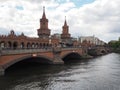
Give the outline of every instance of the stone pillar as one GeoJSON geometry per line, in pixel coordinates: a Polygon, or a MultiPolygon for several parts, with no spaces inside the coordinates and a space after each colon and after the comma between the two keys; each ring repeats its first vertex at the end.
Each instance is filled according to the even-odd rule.
{"type": "Polygon", "coordinates": [[[1,67],[0,68],[0,76],[3,76],[5,74],[5,70],[1,67]]]}
{"type": "Polygon", "coordinates": [[[64,64],[64,62],[61,58],[60,56],[61,52],[61,48],[57,47],[54,47],[53,50],[53,56],[54,54],[53,60],[54,64],[64,64]]]}
{"type": "Polygon", "coordinates": [[[0,46],[0,57],[2,54],[2,48],[0,46]]]}

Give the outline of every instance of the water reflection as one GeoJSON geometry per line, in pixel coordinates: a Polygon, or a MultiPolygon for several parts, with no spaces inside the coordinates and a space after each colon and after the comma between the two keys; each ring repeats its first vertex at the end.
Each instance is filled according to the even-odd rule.
{"type": "Polygon", "coordinates": [[[29,66],[27,65],[22,65],[22,67],[19,67],[19,65],[15,66],[8,70],[6,75],[2,77],[0,77],[0,90],[120,90],[120,55],[118,54],[113,53],[111,54],[100,57],[94,58],[95,59],[83,60],[77,60],[68,63],[67,61],[65,64],[66,65],[42,65],[34,64],[29,66]]]}

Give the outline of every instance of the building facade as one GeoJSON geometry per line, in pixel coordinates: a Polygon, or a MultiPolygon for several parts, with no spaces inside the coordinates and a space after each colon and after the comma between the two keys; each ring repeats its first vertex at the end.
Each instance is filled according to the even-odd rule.
{"type": "Polygon", "coordinates": [[[79,42],[82,43],[86,43],[84,42],[94,45],[105,45],[105,42],[94,36],[83,36],[79,37],[79,42]]]}

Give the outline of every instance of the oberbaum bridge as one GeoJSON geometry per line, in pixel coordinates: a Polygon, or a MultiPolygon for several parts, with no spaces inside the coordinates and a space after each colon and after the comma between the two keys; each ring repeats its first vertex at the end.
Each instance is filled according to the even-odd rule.
{"type": "Polygon", "coordinates": [[[5,71],[10,67],[13,65],[22,61],[31,61],[40,63],[53,64],[64,64],[64,60],[75,59],[73,58],[78,59],[89,58],[93,56],[101,55],[106,54],[110,51],[109,48],[102,45],[101,46],[97,46],[86,41],[82,42],[84,43],[80,43],[76,40],[72,40],[71,37],[71,35],[69,33],[69,26],[67,25],[66,18],[62,29],[62,34],[60,34],[61,39],[60,37],[59,39],[56,35],[50,35],[51,30],[48,27],[48,20],[46,17],[45,13],[45,9],[43,6],[43,14],[41,19],[40,20],[40,28],[38,29],[37,30],[39,38],[28,37],[23,34],[25,33],[21,33],[21,35],[16,35],[14,31],[12,29],[8,35],[0,35],[0,76],[5,74],[5,71]]]}

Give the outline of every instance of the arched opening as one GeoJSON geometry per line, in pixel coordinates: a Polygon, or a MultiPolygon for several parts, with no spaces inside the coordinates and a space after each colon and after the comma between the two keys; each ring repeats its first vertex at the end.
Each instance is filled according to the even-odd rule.
{"type": "Polygon", "coordinates": [[[39,57],[35,57],[27,56],[29,57],[25,57],[15,60],[7,65],[7,67],[5,67],[5,73],[10,73],[8,72],[12,73],[16,72],[20,73],[18,72],[22,70],[24,72],[28,72],[29,69],[31,73],[33,69],[37,67],[36,71],[37,70],[41,69],[38,67],[40,66],[47,65],[45,66],[52,64],[53,64],[52,60],[45,57],[37,56],[39,57]]]}
{"type": "Polygon", "coordinates": [[[17,49],[18,45],[17,41],[16,43],[15,41],[13,44],[13,49],[17,49]]]}
{"type": "Polygon", "coordinates": [[[12,44],[9,40],[8,44],[8,48],[11,49],[12,48],[12,44]]]}
{"type": "Polygon", "coordinates": [[[104,49],[103,51],[102,49],[101,54],[105,54],[106,53],[104,49]]]}
{"type": "Polygon", "coordinates": [[[46,45],[47,49],[49,46],[48,42],[46,45]]]}
{"type": "Polygon", "coordinates": [[[37,44],[36,42],[35,48],[39,48],[38,42],[37,44]]]}
{"type": "Polygon", "coordinates": [[[26,46],[25,45],[23,41],[20,46],[22,49],[26,46]]]}
{"type": "Polygon", "coordinates": [[[74,61],[77,60],[77,61],[81,59],[81,55],[77,53],[71,52],[73,53],[70,53],[64,56],[62,59],[64,62],[74,61]]]}
{"type": "Polygon", "coordinates": [[[27,46],[27,48],[31,48],[31,45],[28,41],[27,46]]]}
{"type": "Polygon", "coordinates": [[[3,48],[5,48],[5,42],[3,41],[0,42],[0,47],[3,48]]]}
{"type": "Polygon", "coordinates": [[[35,48],[35,43],[32,43],[32,48],[35,48]]]}
{"type": "Polygon", "coordinates": [[[39,46],[39,48],[42,48],[42,43],[40,43],[39,46]]]}
{"type": "Polygon", "coordinates": [[[43,43],[43,48],[45,48],[45,43],[43,43]]]}

